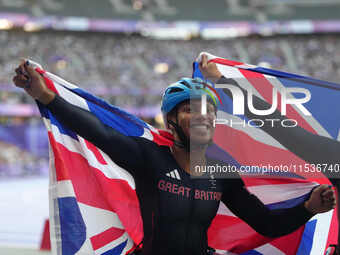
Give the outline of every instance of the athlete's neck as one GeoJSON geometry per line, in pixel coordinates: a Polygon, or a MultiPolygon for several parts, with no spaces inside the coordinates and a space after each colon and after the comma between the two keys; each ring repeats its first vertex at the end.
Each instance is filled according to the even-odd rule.
{"type": "Polygon", "coordinates": [[[200,167],[206,165],[206,159],[205,155],[207,146],[199,146],[196,148],[191,148],[189,152],[184,148],[179,147],[179,146],[174,145],[171,147],[171,151],[175,159],[181,168],[189,174],[199,176],[197,175],[202,175],[202,173],[196,169],[203,169],[200,167]]]}

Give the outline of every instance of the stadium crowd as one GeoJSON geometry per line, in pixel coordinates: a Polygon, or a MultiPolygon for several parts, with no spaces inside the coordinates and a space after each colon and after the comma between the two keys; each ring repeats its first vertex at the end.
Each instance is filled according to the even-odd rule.
{"type": "MultiPolygon", "coordinates": [[[[0,47],[4,49],[0,53],[0,104],[13,105],[24,103],[34,104],[34,102],[12,84],[13,71],[20,57],[27,57],[41,64],[47,70],[58,75],[75,84],[100,96],[111,103],[128,109],[152,106],[158,109],[163,89],[169,84],[182,77],[191,75],[191,64],[200,52],[206,51],[218,56],[249,63],[309,76],[319,79],[336,82],[340,82],[340,52],[337,47],[340,43],[340,37],[336,35],[314,35],[270,37],[251,37],[226,40],[211,40],[193,39],[188,41],[158,40],[135,35],[84,33],[45,32],[35,33],[27,33],[19,31],[0,31],[0,47]]],[[[48,159],[22,151],[15,146],[11,146],[0,142],[0,178],[6,176],[25,176],[46,173],[48,166],[48,159]]],[[[14,124],[23,122],[19,118],[0,116],[0,123],[14,124]]],[[[30,118],[20,118],[25,121],[30,121],[30,118]]]]}
{"type": "MultiPolygon", "coordinates": [[[[13,68],[18,62],[18,57],[28,57],[42,64],[44,68],[70,81],[103,97],[116,105],[130,107],[138,107],[146,105],[154,105],[159,103],[162,89],[172,82],[183,76],[191,76],[191,64],[200,51],[206,51],[215,55],[252,64],[268,66],[274,69],[310,76],[319,79],[337,82],[340,78],[340,52],[336,47],[340,42],[340,37],[336,35],[315,35],[272,37],[251,37],[228,40],[206,40],[196,39],[185,41],[156,40],[135,35],[127,35],[87,33],[40,32],[42,33],[9,32],[3,31],[0,35],[0,45],[4,50],[0,54],[0,84],[11,84],[11,78],[13,74],[13,68]]],[[[21,100],[25,100],[21,93],[15,92],[21,100]]],[[[6,96],[11,101],[15,101],[12,96],[6,96]]],[[[2,103],[6,102],[2,96],[2,103]]]]}
{"type": "Polygon", "coordinates": [[[20,176],[20,177],[36,175],[47,175],[48,171],[48,158],[44,157],[38,157],[24,150],[22,150],[17,146],[11,144],[5,143],[0,141],[0,179],[3,177],[16,177],[20,176]]]}

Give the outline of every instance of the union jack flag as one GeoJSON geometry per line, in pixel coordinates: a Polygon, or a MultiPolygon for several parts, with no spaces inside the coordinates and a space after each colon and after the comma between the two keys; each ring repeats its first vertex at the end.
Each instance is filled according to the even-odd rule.
{"type": "MultiPolygon", "coordinates": [[[[216,125],[214,140],[220,151],[214,154],[238,166],[289,166],[289,172],[282,176],[283,171],[278,172],[279,178],[262,177],[252,178],[244,174],[243,179],[248,189],[259,197],[266,206],[271,209],[291,207],[306,199],[312,187],[316,184],[330,183],[323,175],[306,173],[302,171],[293,171],[307,163],[282,146],[279,142],[259,128],[247,125],[249,119],[243,115],[233,115],[233,101],[221,89],[217,89],[218,93],[222,100],[223,104],[218,111],[217,117],[228,121],[216,125]],[[230,121],[237,125],[231,125],[230,121]]],[[[202,54],[207,54],[209,62],[214,62],[221,73],[227,78],[235,80],[244,89],[252,88],[253,93],[267,102],[271,102],[274,88],[281,92],[283,88],[293,87],[306,88],[312,93],[312,99],[305,106],[313,115],[307,117],[293,105],[287,105],[287,118],[295,120],[299,126],[313,133],[336,139],[338,135],[340,124],[339,118],[333,118],[340,115],[339,108],[335,106],[339,93],[340,86],[329,82],[321,81],[310,78],[220,58],[207,53],[201,53],[194,65],[193,77],[204,78],[199,69],[199,64],[202,54]],[[329,109],[332,109],[332,114],[329,114],[329,109]]],[[[333,211],[315,216],[303,227],[289,235],[273,240],[261,236],[230,212],[222,203],[217,216],[209,230],[209,244],[221,251],[227,251],[237,254],[283,254],[313,255],[324,254],[325,248],[331,243],[336,243],[337,233],[337,219],[333,211]],[[230,222],[226,226],[224,222],[230,222]]],[[[271,175],[276,175],[272,171],[271,175]]]]}
{"type": "MultiPolygon", "coordinates": [[[[87,254],[126,254],[142,241],[143,235],[143,225],[140,213],[138,200],[135,191],[135,184],[131,175],[112,161],[105,153],[61,124],[46,107],[38,103],[39,108],[48,133],[50,148],[50,186],[49,190],[50,208],[50,226],[52,253],[58,255],[87,254]]],[[[331,230],[336,227],[336,220],[332,212],[315,216],[303,227],[291,234],[274,240],[261,236],[236,217],[221,203],[218,213],[209,229],[208,235],[209,245],[221,253],[230,254],[284,254],[291,255],[322,254],[327,244],[337,239],[331,230]]],[[[128,136],[141,136],[163,145],[172,145],[170,133],[156,129],[132,115],[105,102],[57,76],[43,70],[40,66],[36,65],[36,70],[42,74],[48,87],[67,101],[94,114],[105,124],[128,136]]],[[[267,142],[269,138],[262,140],[257,131],[239,130],[225,126],[221,126],[230,132],[228,144],[217,143],[208,152],[216,155],[221,154],[224,159],[227,154],[231,164],[238,165],[250,165],[264,157],[291,159],[300,162],[298,158],[280,147],[276,141],[267,142]]],[[[246,178],[245,182],[249,190],[254,193],[270,208],[280,208],[293,206],[306,198],[315,184],[315,180],[292,178],[273,179],[246,178]]],[[[210,56],[211,60],[216,62],[227,77],[240,76],[245,77],[249,74],[260,75],[265,79],[265,73],[260,73],[261,68],[246,65],[210,56]]],[[[201,76],[195,63],[194,76],[201,76]]],[[[230,113],[230,109],[220,109],[221,113],[226,114],[230,113]]],[[[319,134],[319,129],[312,126],[319,134]]],[[[264,93],[260,87],[260,94],[264,93]]]]}

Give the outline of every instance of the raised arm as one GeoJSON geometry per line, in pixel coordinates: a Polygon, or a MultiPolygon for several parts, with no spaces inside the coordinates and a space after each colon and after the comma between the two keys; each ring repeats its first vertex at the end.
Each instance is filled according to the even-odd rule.
{"type": "Polygon", "coordinates": [[[54,99],[48,104],[46,106],[57,118],[65,126],[89,141],[102,150],[116,163],[120,166],[132,172],[134,172],[142,168],[143,164],[142,150],[139,147],[138,143],[131,137],[123,135],[112,128],[104,124],[93,114],[79,107],[72,105],[58,95],[56,95],[54,99]],[[131,155],[134,155],[134,160],[131,160],[131,155]]]}
{"type": "Polygon", "coordinates": [[[142,167],[144,163],[142,155],[142,151],[134,138],[123,135],[110,127],[104,124],[93,114],[79,107],[72,105],[47,88],[44,80],[42,76],[26,63],[22,63],[16,70],[17,75],[13,79],[16,86],[24,88],[27,93],[47,107],[63,125],[81,136],[95,145],[109,155],[111,159],[120,166],[133,173],[142,167]],[[134,155],[134,160],[131,160],[131,155],[134,155]]]}
{"type": "MultiPolygon", "coordinates": [[[[277,119],[281,121],[286,119],[277,109],[273,114],[265,116],[256,115],[249,111],[247,101],[247,97],[245,97],[245,115],[251,119],[260,119],[264,121],[264,125],[260,128],[262,129],[278,141],[289,150],[306,161],[313,164],[320,164],[324,163],[329,164],[335,164],[340,162],[340,142],[332,139],[308,132],[308,131],[298,126],[286,128],[279,125],[274,125],[270,122],[266,121],[266,119],[277,119]]],[[[243,91],[245,96],[248,92],[239,85],[234,79],[229,79],[223,76],[222,75],[217,68],[215,63],[207,61],[207,57],[204,55],[200,64],[200,68],[205,78],[212,79],[215,83],[226,84],[231,84],[237,87],[243,91]]],[[[256,96],[253,96],[253,104],[256,109],[261,110],[268,109],[271,107],[267,102],[256,96]]],[[[228,89],[224,89],[224,91],[228,96],[232,98],[232,94],[228,89]]]]}
{"type": "MultiPolygon", "coordinates": [[[[263,116],[254,114],[249,111],[248,107],[245,107],[245,114],[250,119],[261,119],[265,124],[260,128],[278,141],[289,150],[306,161],[313,164],[320,164],[324,163],[329,164],[335,164],[340,162],[340,142],[329,138],[312,133],[298,126],[292,127],[284,127],[280,125],[274,125],[270,122],[266,121],[266,119],[274,119],[282,121],[288,119],[277,110],[271,115],[263,116]]],[[[269,103],[254,95],[253,96],[253,104],[256,109],[260,110],[269,109],[270,107],[269,103]]],[[[246,96],[247,91],[239,86],[235,80],[221,77],[217,83],[233,84],[242,90],[246,96]]],[[[224,88],[224,92],[229,96],[232,97],[230,91],[224,88]]],[[[245,106],[247,105],[247,98],[245,101],[245,106]]]]}
{"type": "Polygon", "coordinates": [[[306,223],[314,214],[325,212],[335,207],[335,198],[334,191],[326,185],[322,185],[314,189],[308,200],[301,203],[294,207],[285,209],[278,209],[270,210],[254,195],[248,192],[241,179],[235,179],[233,180],[228,180],[234,182],[223,193],[222,200],[229,209],[237,216],[244,221],[256,231],[264,236],[273,237],[277,237],[288,234],[293,232],[306,223]]]}

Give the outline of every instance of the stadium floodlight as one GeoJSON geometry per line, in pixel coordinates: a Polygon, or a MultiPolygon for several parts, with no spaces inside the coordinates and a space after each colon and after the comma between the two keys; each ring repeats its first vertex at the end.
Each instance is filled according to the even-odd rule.
{"type": "Polygon", "coordinates": [[[183,28],[155,28],[151,29],[144,29],[141,31],[142,35],[157,39],[161,39],[168,40],[166,39],[183,40],[189,40],[192,38],[192,34],[191,30],[183,28]]]}
{"type": "Polygon", "coordinates": [[[226,27],[224,28],[206,28],[201,31],[201,35],[203,39],[224,39],[240,37],[249,35],[250,33],[249,29],[245,27],[226,27]]]}
{"type": "Polygon", "coordinates": [[[24,31],[29,32],[33,32],[41,30],[44,27],[41,24],[33,22],[27,22],[23,27],[24,31]]]}
{"type": "Polygon", "coordinates": [[[8,30],[13,28],[14,26],[12,22],[10,20],[6,19],[0,19],[0,30],[8,30]]]}

